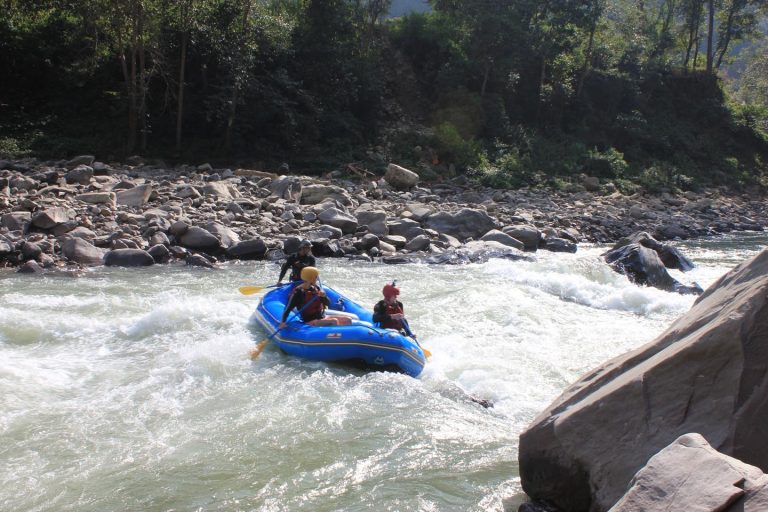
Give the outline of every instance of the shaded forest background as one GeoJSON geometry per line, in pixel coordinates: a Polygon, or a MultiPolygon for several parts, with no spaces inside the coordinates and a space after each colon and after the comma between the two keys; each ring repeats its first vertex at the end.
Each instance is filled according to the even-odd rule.
{"type": "Polygon", "coordinates": [[[318,172],[344,168],[350,163],[380,173],[391,160],[411,167],[428,180],[464,176],[495,187],[545,186],[562,189],[583,173],[614,183],[621,191],[687,189],[716,185],[755,190],[768,186],[768,47],[764,41],[767,0],[398,0],[394,7],[407,15],[392,17],[392,0],[0,0],[0,157],[63,157],[90,152],[109,162],[137,154],[170,162],[206,161],[271,168],[288,161],[293,171],[318,172]]]}

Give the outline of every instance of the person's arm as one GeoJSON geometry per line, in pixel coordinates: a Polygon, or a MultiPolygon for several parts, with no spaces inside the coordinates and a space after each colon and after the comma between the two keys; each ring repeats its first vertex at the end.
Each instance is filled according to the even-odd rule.
{"type": "Polygon", "coordinates": [[[291,265],[293,261],[293,255],[292,255],[288,257],[286,261],[281,268],[281,271],[279,276],[278,283],[281,282],[291,265]]]}
{"type": "Polygon", "coordinates": [[[390,320],[390,316],[386,313],[385,309],[385,305],[383,301],[379,301],[374,307],[374,311],[372,319],[374,323],[379,323],[390,320]]]}
{"type": "Polygon", "coordinates": [[[300,308],[300,304],[302,303],[303,291],[295,289],[291,296],[289,301],[284,310],[281,320],[281,324],[285,323],[292,309],[296,308],[300,308]]]}

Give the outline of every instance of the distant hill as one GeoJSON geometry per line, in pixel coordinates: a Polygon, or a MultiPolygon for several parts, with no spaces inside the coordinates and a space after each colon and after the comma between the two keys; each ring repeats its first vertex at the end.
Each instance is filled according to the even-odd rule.
{"type": "Polygon", "coordinates": [[[427,0],[393,0],[389,15],[392,17],[398,17],[413,12],[426,12],[432,10],[427,0]]]}

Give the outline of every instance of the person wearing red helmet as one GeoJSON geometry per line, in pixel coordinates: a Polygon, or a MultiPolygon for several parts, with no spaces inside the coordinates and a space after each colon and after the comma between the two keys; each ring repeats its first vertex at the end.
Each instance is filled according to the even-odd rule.
{"type": "Polygon", "coordinates": [[[400,292],[394,282],[384,286],[383,291],[384,299],[378,302],[374,307],[373,321],[383,328],[394,329],[399,331],[404,330],[404,311],[403,304],[397,298],[400,292]]]}

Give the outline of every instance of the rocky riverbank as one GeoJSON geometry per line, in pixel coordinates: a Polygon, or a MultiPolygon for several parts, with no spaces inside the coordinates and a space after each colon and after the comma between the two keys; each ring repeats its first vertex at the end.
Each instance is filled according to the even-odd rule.
{"type": "Polygon", "coordinates": [[[315,255],[399,262],[461,263],[496,256],[523,258],[537,249],[575,253],[578,242],[612,242],[643,230],[660,240],[683,239],[740,230],[762,230],[768,221],[764,198],[724,194],[720,189],[674,196],[624,195],[588,176],[569,193],[524,190],[504,191],[479,187],[461,179],[422,185],[417,174],[392,164],[382,179],[360,172],[348,179],[335,173],[323,178],[287,175],[287,165],[282,175],[247,169],[215,169],[209,165],[168,167],[146,164],[136,157],[124,164],[105,164],[86,154],[67,161],[0,161],[0,264],[31,272],[101,265],[140,266],[177,261],[209,268],[226,259],[280,259],[295,249],[300,239],[311,239],[315,255]]]}

